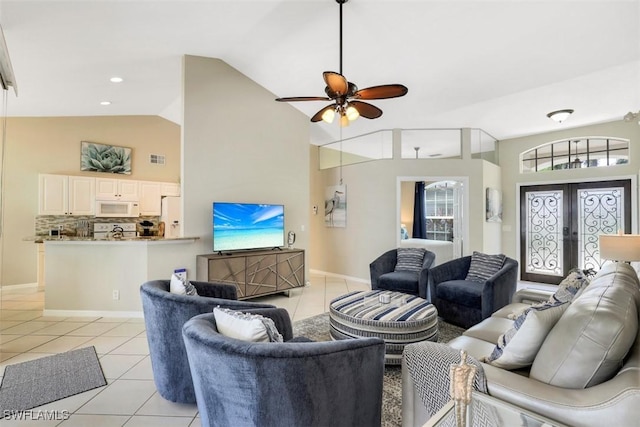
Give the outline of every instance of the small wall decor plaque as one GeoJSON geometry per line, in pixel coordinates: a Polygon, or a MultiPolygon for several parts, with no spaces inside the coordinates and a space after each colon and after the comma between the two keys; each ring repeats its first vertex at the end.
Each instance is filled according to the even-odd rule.
{"type": "Polygon", "coordinates": [[[81,171],[93,171],[120,174],[131,174],[131,148],[108,145],[83,141],[81,143],[81,171]]]}

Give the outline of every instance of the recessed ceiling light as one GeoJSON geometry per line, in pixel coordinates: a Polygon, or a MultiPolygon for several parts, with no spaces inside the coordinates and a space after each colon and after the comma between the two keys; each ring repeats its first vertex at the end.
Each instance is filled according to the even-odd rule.
{"type": "Polygon", "coordinates": [[[110,105],[111,105],[111,101],[102,101],[101,100],[100,105],[105,105],[103,106],[110,105]]]}
{"type": "Polygon", "coordinates": [[[123,82],[123,78],[115,76],[110,78],[110,81],[114,83],[119,83],[123,82]]]}

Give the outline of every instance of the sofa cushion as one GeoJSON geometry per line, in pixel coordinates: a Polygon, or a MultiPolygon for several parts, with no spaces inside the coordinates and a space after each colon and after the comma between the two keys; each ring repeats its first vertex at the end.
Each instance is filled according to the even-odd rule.
{"type": "Polygon", "coordinates": [[[513,327],[514,321],[505,318],[497,317],[490,317],[464,331],[463,335],[483,340],[495,345],[500,336],[513,327]]]}
{"type": "Polygon", "coordinates": [[[243,341],[260,342],[283,342],[283,337],[277,330],[273,320],[257,314],[245,313],[228,309],[215,307],[213,311],[218,332],[223,335],[243,341]]]}
{"type": "Polygon", "coordinates": [[[422,268],[426,249],[422,248],[402,248],[397,248],[397,260],[395,268],[396,272],[404,271],[415,272],[419,272],[422,268]]]}
{"type": "Polygon", "coordinates": [[[437,299],[454,302],[458,305],[469,307],[476,308],[481,306],[481,302],[483,287],[483,283],[475,281],[459,280],[452,280],[450,281],[440,283],[436,288],[436,295],[437,299]]]}
{"type": "Polygon", "coordinates": [[[419,281],[418,273],[414,271],[396,271],[381,275],[378,280],[378,289],[391,290],[400,292],[418,294],[418,279],[419,281]]]}
{"type": "Polygon", "coordinates": [[[621,367],[623,360],[637,337],[638,325],[638,304],[640,300],[639,280],[633,268],[624,263],[613,263],[604,266],[597,275],[579,296],[575,298],[566,311],[548,335],[536,356],[530,372],[530,378],[555,386],[576,389],[590,387],[601,383],[613,377],[621,367]]]}
{"type": "Polygon", "coordinates": [[[198,295],[196,288],[189,282],[180,278],[176,274],[172,274],[170,282],[170,293],[174,293],[179,295],[183,295],[196,296],[198,295]]]}
{"type": "Polygon", "coordinates": [[[472,255],[469,270],[466,277],[467,280],[482,282],[486,281],[500,270],[505,262],[506,256],[502,254],[490,255],[474,251],[472,255]]]}
{"type": "Polygon", "coordinates": [[[513,322],[513,327],[500,336],[494,349],[490,356],[484,361],[500,368],[511,370],[530,366],[549,332],[560,318],[570,304],[566,302],[556,302],[538,306],[530,307],[513,322]]]}

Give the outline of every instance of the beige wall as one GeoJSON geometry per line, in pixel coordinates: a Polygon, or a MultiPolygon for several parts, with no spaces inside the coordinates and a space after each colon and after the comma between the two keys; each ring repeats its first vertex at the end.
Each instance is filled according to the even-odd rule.
{"type": "MultiPolygon", "coordinates": [[[[383,252],[397,246],[399,237],[400,205],[400,189],[399,180],[414,181],[432,177],[438,180],[448,177],[469,177],[469,205],[473,208],[464,213],[469,216],[469,239],[464,245],[464,253],[468,254],[475,250],[482,251],[484,247],[485,219],[484,207],[485,177],[491,177],[492,186],[495,181],[494,175],[499,174],[499,168],[483,160],[459,159],[445,160],[401,159],[394,155],[394,159],[346,166],[342,168],[343,183],[346,187],[347,205],[347,224],[345,228],[325,228],[322,209],[311,221],[313,246],[320,249],[311,253],[310,268],[369,281],[369,263],[383,252]]],[[[339,184],[340,170],[336,168],[319,171],[317,165],[312,164],[311,195],[311,205],[324,206],[324,195],[325,187],[339,184]]],[[[399,140],[394,142],[394,154],[399,151],[399,140]]]]}
{"type": "Polygon", "coordinates": [[[177,255],[188,269],[188,277],[196,277],[195,264],[197,254],[212,253],[212,201],[221,201],[285,204],[285,228],[295,232],[297,236],[295,247],[307,250],[309,242],[309,119],[291,105],[274,102],[274,95],[219,59],[185,56],[184,61],[183,183],[183,199],[185,208],[184,229],[185,236],[196,236],[201,239],[188,251],[177,255]]]}
{"type": "MultiPolygon", "coordinates": [[[[568,129],[564,129],[559,131],[500,141],[499,146],[502,174],[503,204],[502,243],[506,255],[517,259],[520,228],[518,214],[518,184],[530,184],[564,182],[573,182],[614,179],[618,177],[637,177],[640,164],[640,150],[638,146],[640,139],[640,126],[635,122],[625,122],[621,120],[612,122],[568,129]],[[549,142],[571,138],[596,137],[618,137],[630,140],[630,162],[626,165],[618,165],[613,167],[573,169],[532,173],[520,173],[519,154],[539,145],[549,142]]],[[[633,204],[632,208],[636,214],[633,218],[634,232],[637,232],[637,191],[632,191],[633,204]]]]}
{"type": "Polygon", "coordinates": [[[38,207],[38,173],[97,176],[105,176],[98,172],[80,172],[80,141],[88,141],[123,146],[132,147],[132,175],[117,175],[118,178],[178,182],[180,174],[180,129],[178,125],[156,116],[104,116],[93,117],[8,118],[6,132],[6,156],[4,176],[4,233],[2,241],[2,285],[10,285],[36,282],[36,245],[23,239],[34,234],[34,222],[38,207]],[[150,153],[166,155],[166,166],[151,165],[147,162],[150,153]]]}

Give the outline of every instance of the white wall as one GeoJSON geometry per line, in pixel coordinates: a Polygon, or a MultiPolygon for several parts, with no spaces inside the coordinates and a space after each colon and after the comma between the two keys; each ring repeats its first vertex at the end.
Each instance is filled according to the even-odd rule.
{"type": "Polygon", "coordinates": [[[285,204],[285,228],[297,233],[296,247],[306,249],[309,241],[309,119],[290,105],[274,102],[275,96],[219,59],[190,56],[185,56],[183,64],[184,106],[182,149],[183,166],[182,189],[184,208],[184,235],[200,237],[190,252],[176,255],[187,268],[189,277],[196,278],[196,255],[212,253],[212,201],[228,201],[285,204]]]}
{"type": "MultiPolygon", "coordinates": [[[[406,159],[397,158],[349,165],[342,168],[342,175],[347,194],[347,228],[328,228],[324,225],[322,208],[311,221],[313,248],[310,261],[310,268],[369,281],[369,263],[385,251],[397,246],[400,215],[398,178],[409,181],[423,180],[427,177],[468,177],[469,182],[467,215],[469,220],[469,239],[464,245],[464,253],[469,254],[474,250],[485,251],[484,239],[485,229],[484,195],[486,186],[485,179],[494,187],[500,168],[483,160],[469,159],[471,151],[467,150],[467,158],[446,160],[406,159]]],[[[324,206],[324,195],[325,187],[339,184],[340,168],[319,171],[317,164],[312,164],[311,205],[324,206]]],[[[398,152],[400,141],[394,140],[394,152],[398,152]]],[[[313,147],[312,163],[317,157],[317,147],[313,147]]],[[[502,252],[500,247],[489,247],[495,252],[502,252]]],[[[468,140],[462,146],[470,144],[468,140]]]]}

